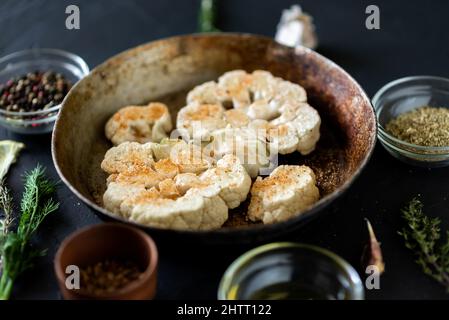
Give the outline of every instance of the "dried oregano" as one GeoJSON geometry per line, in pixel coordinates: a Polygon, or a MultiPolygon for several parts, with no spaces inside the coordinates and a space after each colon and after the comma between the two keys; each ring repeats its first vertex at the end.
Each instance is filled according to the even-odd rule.
{"type": "Polygon", "coordinates": [[[445,108],[439,108],[427,106],[424,106],[405,113],[404,113],[393,119],[386,125],[386,131],[395,137],[406,142],[422,146],[442,147],[449,146],[449,109],[445,108]]]}

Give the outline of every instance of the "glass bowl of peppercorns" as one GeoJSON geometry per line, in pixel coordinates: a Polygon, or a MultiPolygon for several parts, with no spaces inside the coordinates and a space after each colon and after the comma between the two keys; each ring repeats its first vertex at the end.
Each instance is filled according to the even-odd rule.
{"type": "Polygon", "coordinates": [[[0,125],[14,132],[25,134],[38,134],[51,132],[63,100],[73,85],[89,73],[89,68],[82,58],[74,54],[59,49],[29,49],[10,54],[0,59],[0,125]]]}

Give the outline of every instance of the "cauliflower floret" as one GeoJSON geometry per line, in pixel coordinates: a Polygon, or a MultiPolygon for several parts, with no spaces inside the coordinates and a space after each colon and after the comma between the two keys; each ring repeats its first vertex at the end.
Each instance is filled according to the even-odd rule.
{"type": "Polygon", "coordinates": [[[200,186],[201,185],[201,181],[197,175],[193,173],[181,173],[175,177],[174,182],[178,191],[182,194],[184,194],[190,189],[196,186],[200,186]]]}
{"type": "Polygon", "coordinates": [[[251,178],[241,165],[237,158],[232,155],[227,155],[217,162],[217,167],[208,170],[200,176],[200,181],[206,185],[211,185],[215,186],[217,185],[220,191],[219,196],[225,201],[227,206],[231,209],[238,207],[246,198],[251,186],[251,178]]]}
{"type": "Polygon", "coordinates": [[[251,78],[249,82],[249,89],[252,96],[252,101],[262,100],[269,101],[276,95],[277,91],[278,81],[281,78],[274,78],[270,72],[261,70],[255,70],[250,76],[251,78]]]}
{"type": "Polygon", "coordinates": [[[226,111],[224,115],[227,125],[232,127],[235,128],[242,128],[248,126],[251,120],[247,115],[244,110],[238,109],[231,109],[226,111]]]}
{"type": "Polygon", "coordinates": [[[213,138],[211,143],[205,147],[206,149],[211,151],[216,159],[220,159],[226,155],[229,154],[235,155],[243,165],[250,176],[254,179],[259,174],[259,170],[263,167],[268,167],[270,162],[267,146],[264,135],[259,136],[257,131],[250,128],[231,128],[229,127],[224,129],[215,131],[212,136],[213,138]]]}
{"type": "Polygon", "coordinates": [[[305,166],[279,166],[267,178],[263,179],[260,177],[256,180],[251,189],[251,199],[248,211],[248,217],[253,221],[261,221],[265,224],[270,224],[286,220],[302,213],[319,200],[319,191],[316,185],[315,175],[309,167],[305,166]]]}
{"type": "Polygon", "coordinates": [[[156,172],[162,176],[167,179],[171,179],[173,178],[180,173],[181,169],[179,165],[170,159],[161,159],[160,161],[156,162],[153,166],[156,172]]]}
{"type": "Polygon", "coordinates": [[[252,119],[271,120],[279,116],[279,112],[277,108],[278,107],[273,104],[272,104],[267,100],[257,100],[248,107],[247,115],[252,119]]]}
{"type": "Polygon", "coordinates": [[[131,169],[138,166],[145,166],[150,167],[154,164],[153,151],[153,143],[142,144],[134,142],[126,142],[110,149],[106,152],[105,157],[101,164],[101,168],[106,172],[110,174],[116,173],[127,170],[131,169]]]}
{"type": "Polygon", "coordinates": [[[193,104],[196,102],[202,104],[221,104],[222,101],[219,99],[224,95],[220,94],[220,89],[218,88],[218,84],[214,81],[210,81],[197,86],[187,94],[187,104],[193,104]]]}
{"type": "Polygon", "coordinates": [[[297,84],[284,80],[280,78],[276,78],[277,83],[276,84],[276,93],[270,103],[277,105],[281,114],[284,105],[290,103],[303,103],[307,102],[307,94],[304,88],[297,84]]]}
{"type": "Polygon", "coordinates": [[[232,106],[237,109],[248,106],[251,102],[251,94],[248,89],[248,85],[249,85],[251,81],[251,77],[245,71],[241,70],[235,70],[228,72],[224,73],[218,80],[218,89],[220,90],[217,95],[225,95],[225,97],[221,99],[227,102],[232,102],[232,106]]]}
{"type": "Polygon", "coordinates": [[[114,145],[118,145],[124,142],[137,142],[141,143],[150,142],[158,142],[162,139],[167,137],[167,135],[172,129],[171,117],[167,107],[165,104],[154,102],[145,107],[141,106],[129,106],[121,109],[110,118],[105,127],[105,132],[106,136],[114,145]]]}
{"type": "Polygon", "coordinates": [[[320,138],[320,130],[321,120],[317,111],[306,103],[302,103],[298,104],[288,104],[284,106],[284,111],[281,116],[269,122],[271,129],[269,136],[269,140],[273,145],[273,149],[278,149],[280,154],[285,154],[290,153],[296,150],[303,155],[306,155],[312,152],[315,148],[316,144],[320,138]],[[291,139],[295,139],[297,147],[293,148],[291,139]]]}
{"type": "Polygon", "coordinates": [[[310,153],[314,150],[317,143],[320,137],[320,128],[321,120],[316,110],[308,105],[299,108],[295,118],[292,122],[293,126],[295,126],[299,140],[298,144],[297,149],[301,154],[306,155],[310,153]]]}
{"type": "Polygon", "coordinates": [[[296,133],[296,129],[292,123],[288,122],[289,123],[282,124],[278,126],[273,127],[269,129],[267,134],[271,147],[271,151],[282,154],[289,154],[293,152],[298,149],[299,139],[296,133]]]}
{"type": "Polygon", "coordinates": [[[122,213],[121,209],[121,205],[126,199],[133,198],[137,197],[146,191],[145,186],[141,184],[134,184],[113,182],[109,182],[106,190],[103,196],[103,203],[105,208],[115,214],[122,216],[126,218],[127,216],[122,213]]]}
{"type": "Polygon", "coordinates": [[[205,149],[191,141],[187,144],[184,140],[166,139],[159,144],[152,145],[152,148],[155,159],[158,160],[169,158],[172,162],[177,164],[181,173],[200,173],[215,165],[215,160],[209,156],[205,149]]]}
{"type": "Polygon", "coordinates": [[[177,127],[182,135],[186,135],[191,138],[199,138],[202,140],[208,140],[210,132],[222,128],[226,127],[226,122],[224,118],[225,110],[220,104],[206,104],[192,103],[181,109],[178,114],[177,119],[177,127]]]}

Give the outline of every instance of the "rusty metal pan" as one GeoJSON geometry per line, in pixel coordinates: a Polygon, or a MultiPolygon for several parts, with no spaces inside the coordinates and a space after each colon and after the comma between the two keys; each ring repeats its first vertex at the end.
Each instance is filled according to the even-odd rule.
{"type": "Polygon", "coordinates": [[[230,219],[221,229],[210,231],[178,231],[139,226],[157,237],[178,238],[188,241],[225,244],[268,240],[295,230],[312,218],[327,210],[329,206],[346,191],[363,169],[369,159],[375,145],[377,128],[375,115],[369,99],[363,90],[351,76],[336,64],[315,52],[304,47],[290,48],[276,43],[270,38],[246,34],[215,33],[215,34],[179,36],[156,41],[131,49],[112,58],[96,68],[86,77],[75,85],[64,100],[52,137],[52,153],[55,166],[61,178],[71,191],[102,217],[133,224],[110,213],[102,205],[102,195],[105,189],[106,174],[99,168],[104,155],[111,146],[104,134],[104,126],[108,118],[122,106],[144,104],[150,101],[161,101],[168,104],[174,120],[179,109],[184,105],[186,93],[196,85],[217,78],[226,71],[237,69],[252,71],[258,69],[268,70],[275,75],[302,85],[307,91],[310,104],[316,108],[322,117],[321,138],[316,151],[306,157],[296,153],[279,159],[281,164],[307,164],[315,171],[321,195],[321,200],[306,212],[288,221],[271,225],[251,224],[244,217],[246,209],[245,204],[230,213],[230,219]]]}

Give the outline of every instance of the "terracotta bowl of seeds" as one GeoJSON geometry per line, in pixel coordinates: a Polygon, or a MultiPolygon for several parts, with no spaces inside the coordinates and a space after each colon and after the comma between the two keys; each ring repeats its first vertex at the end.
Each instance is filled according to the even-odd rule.
{"type": "Polygon", "coordinates": [[[378,137],[380,142],[390,154],[402,161],[409,164],[426,167],[443,167],[449,165],[449,79],[431,76],[414,76],[398,79],[387,84],[377,92],[372,101],[378,121],[378,137]]]}
{"type": "Polygon", "coordinates": [[[156,290],[157,267],[158,261],[158,252],[154,241],[145,233],[136,228],[117,223],[106,223],[88,227],[74,233],[64,240],[55,256],[54,267],[59,286],[64,299],[71,300],[148,300],[154,297],[156,290]]]}

